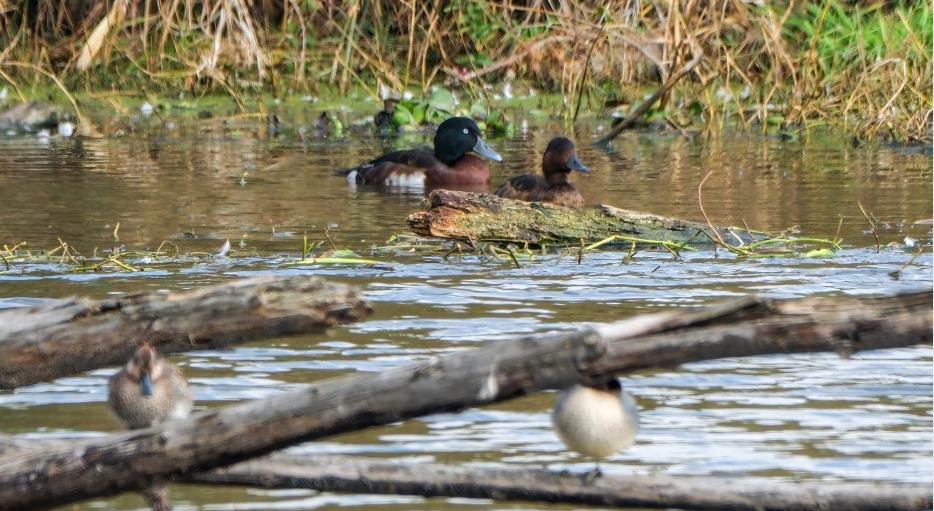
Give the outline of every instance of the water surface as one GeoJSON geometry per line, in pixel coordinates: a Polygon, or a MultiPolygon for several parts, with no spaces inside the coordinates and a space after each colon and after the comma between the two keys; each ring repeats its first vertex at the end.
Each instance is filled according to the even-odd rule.
{"type": "MultiPolygon", "coordinates": [[[[587,253],[580,265],[574,255],[554,253],[516,267],[481,257],[381,251],[374,256],[387,264],[377,267],[287,265],[301,248],[303,232],[317,242],[327,227],[335,243],[367,255],[394,234],[406,233],[404,217],[417,209],[423,194],[412,190],[384,191],[350,187],[331,171],[358,163],[386,149],[425,143],[426,133],[391,139],[353,130],[340,137],[299,136],[296,128],[271,138],[261,130],[191,122],[169,130],[154,122],[125,137],[38,140],[27,136],[0,140],[0,242],[53,249],[62,239],[87,255],[123,244],[130,249],[154,249],[168,239],[183,252],[218,250],[226,238],[234,244],[235,258],[180,264],[154,264],[141,273],[72,274],[56,263],[20,264],[0,274],[0,301],[5,305],[76,295],[97,297],[155,289],[181,290],[255,274],[314,274],[362,287],[375,307],[370,320],[320,334],[257,342],[228,351],[194,352],[173,357],[191,380],[199,408],[281,393],[309,383],[361,371],[379,371],[440,354],[495,342],[507,336],[574,328],[582,323],[614,321],[642,313],[706,304],[752,293],[772,298],[875,294],[922,289],[932,285],[930,249],[905,267],[914,249],[904,243],[930,246],[930,225],[914,223],[932,217],[931,151],[888,147],[855,147],[831,137],[789,142],[744,133],[690,141],[662,133],[626,133],[608,153],[579,142],[579,157],[595,172],[574,178],[587,201],[699,221],[697,185],[708,171],[715,171],[704,189],[703,204],[712,222],[776,231],[795,226],[804,234],[830,238],[839,231],[847,248],[831,259],[788,258],[741,260],[720,251],[688,252],[678,261],[666,253],[642,252],[626,265],[623,252],[587,253]],[[880,251],[856,203],[879,219],[880,251]]],[[[847,360],[828,354],[725,359],[627,375],[622,382],[638,399],[643,427],[635,445],[602,466],[607,472],[766,478],[778,480],[932,482],[931,347],[860,353],[847,360]]],[[[565,451],[550,430],[548,415],[554,394],[544,393],[498,405],[413,420],[302,445],[296,451],[364,454],[415,461],[588,470],[590,464],[565,451]]],[[[117,430],[104,405],[109,368],[0,394],[0,432],[39,437],[94,435],[117,430]]],[[[172,492],[179,509],[510,509],[530,506],[486,501],[177,486],[172,492]]],[[[541,151],[560,126],[537,123],[515,138],[489,140],[508,162],[494,166],[494,183],[539,166],[541,151]]],[[[138,496],[88,502],[79,508],[137,509],[143,504],[138,496]]],[[[570,134],[580,142],[595,139],[601,127],[593,125],[570,134]]]]}

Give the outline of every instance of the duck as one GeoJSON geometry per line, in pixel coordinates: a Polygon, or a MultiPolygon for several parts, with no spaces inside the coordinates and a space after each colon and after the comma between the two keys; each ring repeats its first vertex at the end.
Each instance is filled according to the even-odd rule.
{"type": "Polygon", "coordinates": [[[373,120],[375,126],[379,132],[388,132],[392,127],[392,117],[395,111],[396,106],[399,101],[395,98],[387,98],[383,100],[383,109],[376,113],[373,120]]]}
{"type": "Polygon", "coordinates": [[[503,158],[488,146],[482,138],[479,127],[472,119],[464,117],[451,117],[440,124],[434,137],[434,149],[415,149],[390,152],[359,166],[336,172],[347,177],[349,182],[359,184],[432,188],[477,189],[488,188],[490,183],[490,170],[481,157],[498,162],[503,158]]]}
{"type": "Polygon", "coordinates": [[[159,357],[154,349],[148,344],[143,344],[136,351],[121,370],[112,376],[109,381],[108,404],[113,415],[129,429],[147,428],[167,420],[185,418],[190,414],[192,407],[192,396],[186,379],[178,368],[166,360],[159,357]]]}
{"type": "Polygon", "coordinates": [[[590,169],[581,163],[576,155],[574,143],[564,137],[556,137],[551,140],[545,150],[542,161],[542,169],[543,175],[527,174],[514,177],[508,180],[496,191],[496,195],[500,197],[525,201],[549,203],[565,207],[578,208],[583,205],[583,198],[570,182],[569,178],[571,170],[589,174],[590,169]]]}
{"type": "Polygon", "coordinates": [[[568,449],[594,460],[597,464],[590,476],[600,475],[599,461],[623,450],[634,442],[639,428],[638,408],[632,396],[622,388],[619,380],[613,378],[601,383],[590,385],[575,385],[562,391],[556,400],[551,416],[553,428],[557,436],[568,449]]]}

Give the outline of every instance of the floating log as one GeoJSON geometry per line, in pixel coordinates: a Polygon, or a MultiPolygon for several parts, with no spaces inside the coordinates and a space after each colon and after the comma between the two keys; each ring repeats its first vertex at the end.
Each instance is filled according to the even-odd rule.
{"type": "Polygon", "coordinates": [[[235,485],[275,489],[305,488],[321,491],[472,498],[639,508],[673,508],[689,510],[750,511],[821,511],[832,509],[855,511],[919,511],[932,509],[932,493],[930,485],[889,484],[848,482],[795,483],[706,477],[673,477],[657,475],[620,475],[605,474],[592,479],[576,474],[538,469],[463,467],[432,463],[411,463],[331,455],[295,456],[276,455],[266,459],[245,462],[232,467],[186,477],[185,482],[218,485],[235,485]]]}
{"type": "Polygon", "coordinates": [[[579,382],[651,367],[663,367],[716,358],[802,352],[832,351],[845,354],[861,350],[931,344],[932,302],[931,290],[887,298],[825,298],[778,302],[751,302],[746,300],[697,311],[672,311],[573,332],[530,336],[493,344],[378,373],[356,374],[251,402],[203,411],[185,420],[170,421],[150,428],[83,441],[74,446],[11,453],[0,457],[0,510],[63,504],[144,487],[152,478],[168,478],[225,466],[309,440],[434,413],[449,412],[500,401],[543,390],[565,388],[579,382]]]}
{"type": "MultiPolygon", "coordinates": [[[[422,211],[411,214],[406,221],[415,234],[471,242],[504,242],[542,244],[569,244],[576,246],[582,242],[595,242],[615,236],[701,245],[712,243],[712,233],[706,223],[692,222],[645,213],[620,209],[606,205],[574,209],[547,204],[506,199],[493,195],[458,191],[434,190],[426,199],[422,211]]],[[[716,227],[721,237],[728,242],[740,245],[768,238],[764,233],[729,227],[716,227]]]]}
{"type": "MultiPolygon", "coordinates": [[[[674,508],[690,510],[763,511],[846,509],[850,511],[901,511],[930,510],[934,498],[930,485],[880,483],[876,482],[818,483],[788,483],[757,479],[724,479],[712,477],[673,477],[657,475],[620,475],[605,474],[592,479],[585,474],[529,468],[464,467],[437,463],[413,463],[339,455],[275,455],[244,462],[229,467],[179,477],[176,482],[223,486],[239,486],[272,489],[289,489],[300,488],[321,491],[368,494],[413,495],[427,497],[479,498],[568,504],[648,508],[674,508]]],[[[0,434],[0,453],[18,449],[42,449],[52,446],[75,445],[70,441],[28,441],[0,434]]]]}
{"type": "Polygon", "coordinates": [[[149,293],[99,300],[73,298],[33,307],[16,308],[0,311],[0,389],[10,389],[102,367],[122,365],[143,342],[149,342],[161,353],[220,348],[257,339],[312,332],[362,319],[368,315],[369,307],[358,291],[345,285],[325,282],[317,277],[260,277],[221,284],[179,294],[149,293]]]}

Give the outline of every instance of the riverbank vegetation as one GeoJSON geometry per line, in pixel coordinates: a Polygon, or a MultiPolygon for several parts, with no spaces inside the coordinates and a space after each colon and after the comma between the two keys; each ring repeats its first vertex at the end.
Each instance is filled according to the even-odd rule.
{"type": "Polygon", "coordinates": [[[832,125],[865,140],[931,141],[932,12],[928,2],[917,0],[889,2],[829,0],[824,2],[715,0],[639,1],[535,0],[411,2],[220,0],[155,2],[148,0],[94,2],[87,0],[0,0],[0,81],[22,97],[43,86],[65,91],[201,95],[211,93],[229,94],[242,109],[249,109],[252,97],[264,92],[280,97],[342,97],[353,88],[376,98],[386,90],[425,96],[434,85],[454,88],[464,97],[488,102],[504,96],[554,93],[563,98],[553,113],[568,119],[618,110],[623,116],[668,79],[689,66],[689,71],[645,114],[648,119],[676,126],[715,129],[733,125],[793,135],[810,127],[832,125]]]}

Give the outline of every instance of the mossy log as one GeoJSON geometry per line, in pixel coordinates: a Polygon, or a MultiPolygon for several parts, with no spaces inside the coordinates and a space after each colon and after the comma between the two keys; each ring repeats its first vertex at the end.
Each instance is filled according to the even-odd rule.
{"type": "Polygon", "coordinates": [[[215,285],[192,291],[170,294],[151,292],[99,300],[72,298],[41,305],[0,311],[0,389],[9,389],[103,367],[122,365],[142,342],[149,342],[162,354],[186,351],[227,347],[252,340],[307,333],[361,320],[368,315],[370,308],[358,290],[345,285],[327,282],[315,277],[272,277],[264,276],[215,285]]]}
{"type": "MultiPolygon", "coordinates": [[[[711,243],[714,235],[706,224],[621,209],[606,205],[574,209],[534,202],[528,202],[505,199],[489,194],[443,190],[434,190],[427,198],[422,210],[407,217],[409,225],[415,234],[471,242],[506,242],[540,244],[578,244],[582,242],[594,242],[617,236],[647,240],[701,245],[711,243]]],[[[726,242],[740,245],[766,239],[765,233],[740,228],[714,227],[726,242]]]]}
{"type": "Polygon", "coordinates": [[[546,389],[562,389],[577,383],[638,370],[725,357],[824,351],[847,353],[863,350],[931,343],[932,301],[931,290],[885,298],[829,298],[768,302],[743,300],[696,310],[680,310],[641,316],[618,323],[585,328],[577,331],[535,335],[497,343],[375,373],[358,373],[254,401],[203,411],[183,420],[168,421],[153,427],[81,441],[67,446],[11,453],[0,456],[0,511],[58,505],[145,487],[152,479],[175,478],[240,462],[306,441],[435,413],[451,412],[506,400],[546,389]]]}

